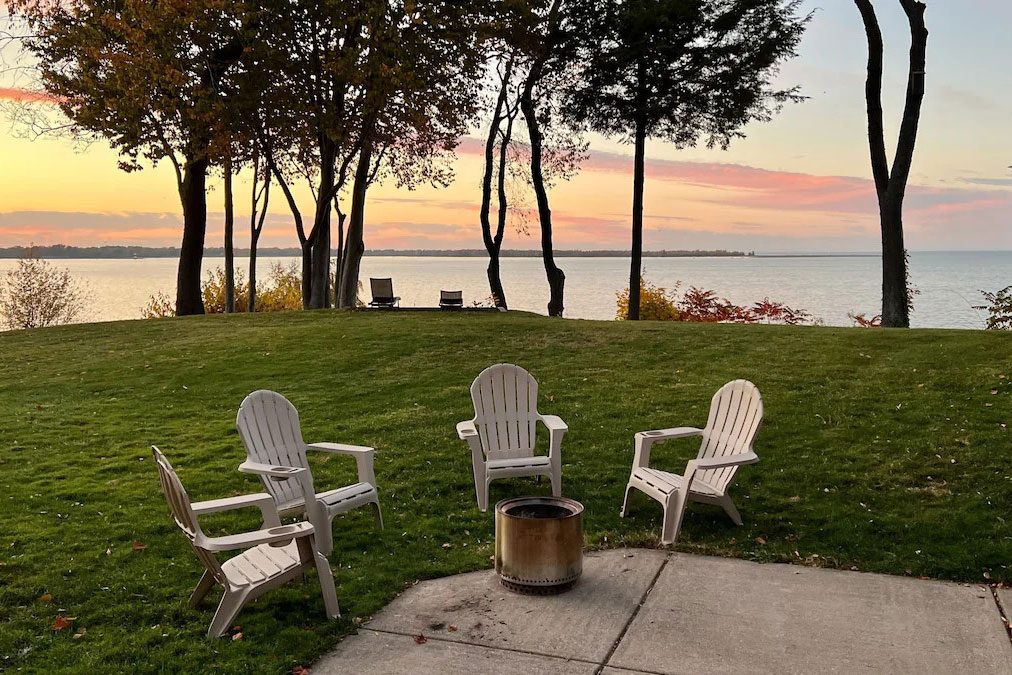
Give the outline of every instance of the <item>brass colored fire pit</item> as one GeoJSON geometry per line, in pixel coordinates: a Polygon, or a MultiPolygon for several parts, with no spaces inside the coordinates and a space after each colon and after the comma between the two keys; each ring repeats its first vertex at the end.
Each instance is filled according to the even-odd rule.
{"type": "Polygon", "coordinates": [[[582,548],[583,544],[582,523],[583,505],[571,499],[560,497],[520,497],[500,501],[495,507],[495,569],[503,586],[510,590],[521,593],[545,595],[564,592],[573,586],[582,573],[582,548]]]}

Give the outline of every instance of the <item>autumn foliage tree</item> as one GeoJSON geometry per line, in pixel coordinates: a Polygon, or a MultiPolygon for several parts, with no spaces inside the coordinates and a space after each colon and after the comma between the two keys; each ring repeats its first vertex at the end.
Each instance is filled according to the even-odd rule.
{"type": "Polygon", "coordinates": [[[223,151],[220,124],[223,102],[215,87],[216,81],[242,56],[242,46],[229,3],[186,0],[169,3],[134,0],[73,0],[69,2],[51,2],[47,0],[9,0],[12,13],[29,24],[33,35],[24,42],[35,61],[42,87],[71,122],[71,132],[85,139],[103,139],[121,154],[120,167],[128,172],[140,169],[145,161],[155,164],[168,160],[173,166],[184,220],[174,308],[179,315],[203,313],[200,288],[200,273],[206,228],[206,180],[210,166],[223,151]]]}

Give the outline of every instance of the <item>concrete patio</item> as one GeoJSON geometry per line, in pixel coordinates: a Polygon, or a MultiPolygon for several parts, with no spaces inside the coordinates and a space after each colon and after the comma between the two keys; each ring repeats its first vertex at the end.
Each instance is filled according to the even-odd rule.
{"type": "Polygon", "coordinates": [[[999,604],[1012,611],[1012,592],[1000,591],[997,600],[988,586],[933,581],[637,549],[628,549],[586,554],[583,580],[571,592],[555,597],[524,597],[504,590],[491,570],[423,582],[410,589],[311,668],[313,673],[427,673],[522,674],[747,673],[878,672],[901,673],[1012,673],[1012,647],[999,604]]]}

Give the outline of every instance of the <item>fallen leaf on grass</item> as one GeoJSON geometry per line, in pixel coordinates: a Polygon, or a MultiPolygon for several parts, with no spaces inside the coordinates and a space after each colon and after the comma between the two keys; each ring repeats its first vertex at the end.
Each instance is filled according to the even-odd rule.
{"type": "Polygon", "coordinates": [[[427,639],[421,634],[420,634],[413,637],[415,643],[420,645],[426,643],[427,639]]]}
{"type": "Polygon", "coordinates": [[[447,549],[451,548],[453,546],[448,542],[446,542],[442,544],[442,548],[447,549]]]}
{"type": "Polygon", "coordinates": [[[990,573],[985,571],[983,574],[983,577],[988,580],[992,579],[990,573]]]}
{"type": "Polygon", "coordinates": [[[86,628],[81,628],[79,632],[75,633],[71,638],[75,640],[79,639],[87,633],[86,628]]]}
{"type": "Polygon", "coordinates": [[[48,593],[45,593],[38,598],[39,603],[47,603],[51,601],[52,599],[52,595],[48,593]]]}
{"type": "Polygon", "coordinates": [[[788,501],[792,503],[798,503],[802,501],[802,498],[799,496],[791,496],[788,501]]]}
{"type": "Polygon", "coordinates": [[[759,544],[764,545],[767,543],[765,539],[764,538],[760,536],[761,537],[756,537],[756,540],[759,544]]]}
{"type": "Polygon", "coordinates": [[[66,617],[62,615],[58,615],[51,626],[51,630],[61,630],[67,628],[70,624],[73,619],[72,617],[66,617]]]}
{"type": "Polygon", "coordinates": [[[239,641],[243,639],[243,634],[240,632],[234,634],[231,638],[233,642],[235,641],[239,641]]]}
{"type": "Polygon", "coordinates": [[[139,541],[134,541],[132,545],[133,551],[141,551],[147,548],[147,545],[139,541]]]}

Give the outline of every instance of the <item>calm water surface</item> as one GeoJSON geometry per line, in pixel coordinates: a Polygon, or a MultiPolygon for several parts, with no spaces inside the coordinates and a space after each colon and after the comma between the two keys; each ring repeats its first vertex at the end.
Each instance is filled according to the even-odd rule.
{"type": "MultiPolygon", "coordinates": [[[[848,312],[877,314],[880,303],[880,260],[875,257],[646,258],[644,262],[646,279],[659,286],[672,286],[676,281],[709,289],[741,305],[768,297],[806,310],[830,325],[849,325],[848,312]]],[[[993,290],[1012,284],[1012,252],[924,252],[911,254],[911,277],[919,291],[911,324],[918,327],[983,328],[984,316],[971,306],[980,302],[980,289],[993,290]]],[[[158,292],[174,294],[176,259],[161,258],[130,260],[52,260],[53,265],[69,268],[74,276],[88,285],[91,294],[86,320],[101,321],[138,318],[149,297],[158,292]]],[[[440,289],[463,290],[466,304],[489,297],[484,259],[445,257],[364,257],[362,264],[362,281],[367,293],[369,276],[392,277],[403,306],[431,306],[437,303],[440,289]]],[[[627,286],[628,260],[622,258],[562,258],[557,261],[566,274],[566,317],[586,319],[614,319],[617,291],[627,286]]],[[[548,288],[540,258],[505,258],[502,263],[503,280],[510,308],[546,313],[548,288]]],[[[292,258],[260,258],[259,277],[265,278],[270,262],[292,263],[292,258]]],[[[204,263],[205,270],[224,265],[221,258],[207,258],[204,263]]],[[[0,260],[0,272],[15,265],[14,260],[0,260]]]]}

